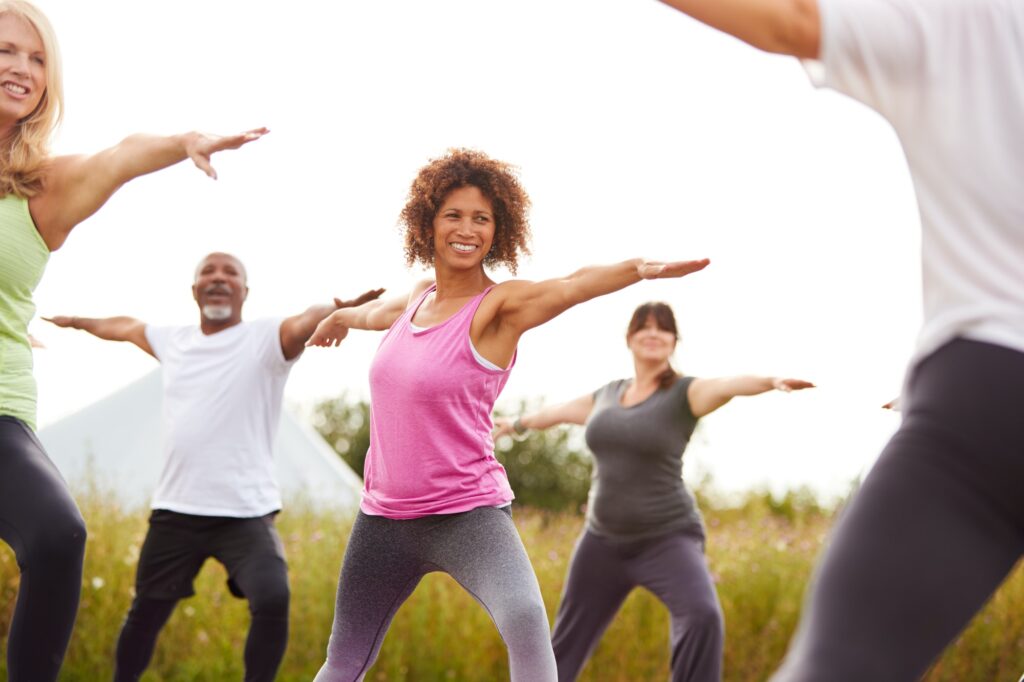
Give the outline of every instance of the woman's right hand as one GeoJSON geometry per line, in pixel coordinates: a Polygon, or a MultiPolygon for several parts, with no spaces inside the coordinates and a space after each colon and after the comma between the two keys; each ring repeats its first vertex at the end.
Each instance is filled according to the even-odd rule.
{"type": "Polygon", "coordinates": [[[515,435],[513,427],[513,420],[505,417],[499,417],[494,419],[494,428],[492,432],[492,437],[495,442],[500,438],[505,436],[512,437],[515,435]]]}
{"type": "Polygon", "coordinates": [[[306,343],[305,346],[335,347],[339,345],[343,339],[347,336],[348,328],[341,323],[340,309],[325,318],[319,323],[316,329],[306,343]]]}

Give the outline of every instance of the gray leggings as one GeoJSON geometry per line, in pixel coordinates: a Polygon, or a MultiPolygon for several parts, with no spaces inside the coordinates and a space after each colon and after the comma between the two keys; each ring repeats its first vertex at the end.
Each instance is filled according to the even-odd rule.
{"type": "Polygon", "coordinates": [[[556,675],[547,617],[536,577],[508,510],[485,507],[458,514],[438,515],[409,520],[395,520],[359,513],[350,537],[340,577],[334,623],[327,651],[327,659],[314,681],[319,682],[361,682],[376,659],[391,619],[425,574],[438,570],[449,574],[487,609],[508,649],[511,679],[517,682],[554,682],[556,675]]]}
{"type": "Polygon", "coordinates": [[[702,537],[682,532],[655,539],[624,545],[614,544],[586,530],[576,545],[554,627],[553,642],[560,682],[571,682],[575,680],[626,597],[636,587],[646,587],[667,606],[670,612],[671,678],[673,682],[720,682],[724,632],[722,614],[704,556],[702,537]]]}
{"type": "Polygon", "coordinates": [[[915,371],[909,387],[909,404],[903,422],[838,523],[813,582],[798,632],[776,682],[818,681],[899,682],[917,680],[1006,577],[1024,551],[1024,387],[1024,353],[980,342],[955,340],[925,359],[915,371]]]}

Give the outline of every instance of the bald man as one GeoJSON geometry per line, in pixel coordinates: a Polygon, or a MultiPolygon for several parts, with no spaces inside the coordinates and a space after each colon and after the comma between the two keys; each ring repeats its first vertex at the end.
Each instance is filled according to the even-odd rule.
{"type": "Polygon", "coordinates": [[[200,261],[191,290],[200,312],[199,326],[154,327],[131,317],[96,319],[61,316],[47,319],[58,326],[83,330],[105,340],[129,341],[161,362],[163,373],[163,431],[165,462],[152,503],[149,527],[137,567],[136,594],[117,644],[115,682],[137,681],[150,661],[158,635],[179,600],[194,595],[193,582],[205,560],[211,556],[226,566],[231,594],[248,600],[252,619],[244,654],[246,682],[272,682],[287,644],[289,592],[286,561],[273,521],[282,505],[270,455],[279,420],[283,391],[290,371],[319,322],[336,309],[378,298],[382,290],[369,291],[353,301],[314,306],[291,318],[242,322],[242,308],[248,294],[246,270],[238,258],[226,253],[211,253],[200,261]]]}

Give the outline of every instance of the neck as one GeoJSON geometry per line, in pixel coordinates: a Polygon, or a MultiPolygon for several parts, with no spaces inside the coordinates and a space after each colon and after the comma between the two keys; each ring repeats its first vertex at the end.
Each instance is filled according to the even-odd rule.
{"type": "Polygon", "coordinates": [[[486,274],[482,267],[471,270],[455,270],[435,265],[435,272],[436,292],[435,299],[442,300],[448,298],[457,298],[476,295],[494,283],[486,274]]]}
{"type": "Polygon", "coordinates": [[[639,388],[648,387],[659,384],[659,376],[670,367],[669,361],[651,362],[642,360],[634,358],[635,377],[634,384],[639,388]]]}
{"type": "Polygon", "coordinates": [[[200,329],[204,335],[211,335],[237,325],[241,323],[241,316],[237,315],[224,320],[210,320],[201,316],[200,329]]]}

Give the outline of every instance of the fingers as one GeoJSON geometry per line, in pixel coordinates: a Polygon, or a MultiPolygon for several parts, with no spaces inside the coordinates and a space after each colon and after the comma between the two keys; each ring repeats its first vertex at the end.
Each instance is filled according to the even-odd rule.
{"type": "Polygon", "coordinates": [[[660,278],[675,277],[680,277],[700,271],[709,265],[710,260],[705,258],[697,260],[680,261],[663,264],[661,269],[656,276],[660,278]]]}
{"type": "Polygon", "coordinates": [[[210,162],[209,157],[201,153],[195,152],[189,155],[196,166],[212,179],[217,180],[217,175],[210,162]]]}
{"type": "Polygon", "coordinates": [[[640,277],[644,279],[667,278],[675,278],[684,276],[704,269],[710,263],[710,259],[704,259],[670,262],[651,261],[643,263],[639,268],[640,277]]]}
{"type": "Polygon", "coordinates": [[[776,388],[781,391],[788,392],[807,389],[816,387],[813,383],[804,380],[792,379],[785,379],[778,381],[776,388]]]}

